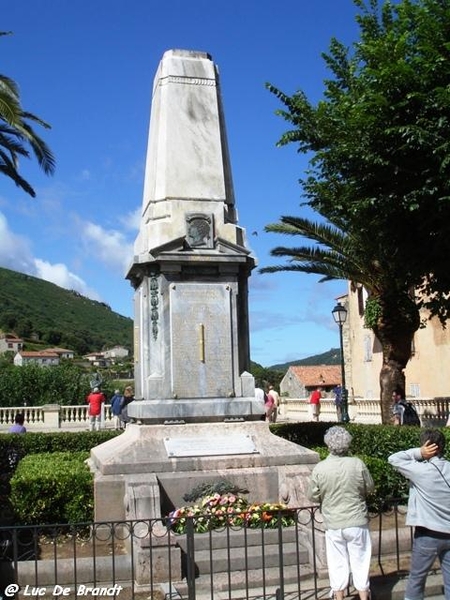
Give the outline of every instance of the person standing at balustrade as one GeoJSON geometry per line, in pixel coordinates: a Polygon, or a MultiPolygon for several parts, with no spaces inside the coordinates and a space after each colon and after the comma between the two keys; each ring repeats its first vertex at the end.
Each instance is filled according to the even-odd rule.
{"type": "Polygon", "coordinates": [[[270,384],[267,395],[272,399],[272,410],[268,416],[268,420],[273,423],[275,423],[277,419],[278,413],[278,409],[280,401],[280,397],[278,393],[272,384],[270,384]]]}
{"type": "Polygon", "coordinates": [[[128,414],[127,408],[130,403],[134,401],[134,391],[132,386],[125,387],[122,401],[121,406],[120,421],[121,419],[122,428],[125,428],[127,423],[130,421],[128,414]]]}
{"type": "Polygon", "coordinates": [[[21,434],[26,433],[27,430],[24,426],[24,420],[25,418],[23,413],[17,413],[15,416],[15,422],[9,429],[9,433],[16,433],[21,434]]]}
{"type": "Polygon", "coordinates": [[[311,394],[309,399],[310,411],[310,417],[312,421],[318,422],[320,413],[322,393],[322,389],[319,385],[315,390],[313,390],[311,394]]]}
{"type": "Polygon", "coordinates": [[[106,399],[105,395],[100,391],[98,387],[95,387],[92,392],[88,395],[86,399],[89,406],[90,427],[90,431],[94,430],[98,431],[100,430],[101,420],[102,406],[106,399]]]}
{"type": "Polygon", "coordinates": [[[116,389],[110,401],[111,411],[114,416],[114,425],[116,430],[122,429],[123,427],[120,417],[123,405],[123,395],[121,394],[119,389],[116,389]]]}

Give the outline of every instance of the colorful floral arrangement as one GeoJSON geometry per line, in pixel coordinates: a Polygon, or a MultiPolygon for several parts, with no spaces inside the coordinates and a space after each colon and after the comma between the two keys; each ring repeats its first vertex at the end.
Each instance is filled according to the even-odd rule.
{"type": "Polygon", "coordinates": [[[239,495],[231,493],[215,493],[201,499],[200,503],[192,506],[185,506],[172,511],[168,516],[168,525],[176,533],[185,533],[188,521],[192,519],[194,531],[200,533],[226,527],[273,528],[278,527],[280,522],[283,527],[295,524],[295,512],[282,503],[254,503],[249,505],[247,499],[239,495]]]}

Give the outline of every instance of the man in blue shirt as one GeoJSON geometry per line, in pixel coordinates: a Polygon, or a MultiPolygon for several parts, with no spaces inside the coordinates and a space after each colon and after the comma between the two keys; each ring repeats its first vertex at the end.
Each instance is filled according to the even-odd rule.
{"type": "Polygon", "coordinates": [[[414,539],[409,577],[405,593],[405,600],[423,600],[426,578],[437,557],[440,562],[444,581],[445,599],[450,600],[450,462],[444,459],[445,438],[441,431],[434,429],[425,429],[420,436],[421,447],[395,453],[388,458],[389,463],[410,481],[410,491],[406,524],[415,527],[414,539]]]}

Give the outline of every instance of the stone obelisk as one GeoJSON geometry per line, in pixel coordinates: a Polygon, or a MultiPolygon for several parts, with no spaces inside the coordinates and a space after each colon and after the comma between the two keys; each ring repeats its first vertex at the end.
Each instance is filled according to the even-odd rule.
{"type": "Polygon", "coordinates": [[[237,223],[217,69],[207,53],[171,49],[163,55],[154,82],[141,226],[135,245],[135,255],[128,276],[135,289],[135,401],[127,406],[131,420],[123,434],[92,449],[90,463],[95,479],[95,518],[100,521],[159,517],[183,502],[183,495],[200,483],[225,479],[250,490],[250,501],[282,501],[299,507],[304,500],[305,477],[318,459],[317,454],[272,434],[264,418],[264,405],[254,397],[254,379],[249,373],[249,340],[247,282],[256,261],[245,242],[245,232],[237,223]]]}
{"type": "Polygon", "coordinates": [[[128,275],[135,289],[135,389],[137,401],[129,407],[128,416],[141,423],[219,421],[235,419],[259,420],[265,409],[254,399],[254,379],[249,373],[248,277],[256,262],[246,243],[245,232],[237,223],[233,187],[217,68],[207,53],[171,49],[162,57],[154,82],[140,231],[135,243],[134,259],[128,275]]]}

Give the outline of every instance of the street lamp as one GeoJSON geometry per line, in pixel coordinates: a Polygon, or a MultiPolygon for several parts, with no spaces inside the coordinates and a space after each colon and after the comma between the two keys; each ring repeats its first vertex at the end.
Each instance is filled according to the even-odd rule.
{"type": "Polygon", "coordinates": [[[341,375],[342,384],[341,399],[342,397],[341,410],[341,422],[349,422],[348,407],[348,392],[346,388],[344,356],[343,341],[343,325],[347,318],[347,309],[338,302],[332,311],[333,318],[339,328],[340,340],[341,375]]]}

